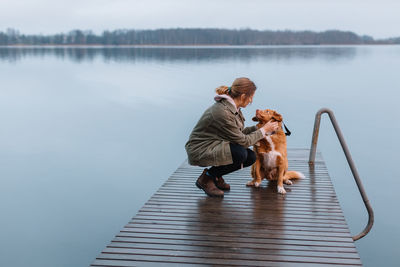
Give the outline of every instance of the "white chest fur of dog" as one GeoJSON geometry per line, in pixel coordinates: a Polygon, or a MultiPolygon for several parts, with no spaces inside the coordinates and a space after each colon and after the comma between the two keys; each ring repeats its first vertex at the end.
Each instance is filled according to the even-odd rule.
{"type": "Polygon", "coordinates": [[[269,144],[271,148],[271,151],[267,152],[261,152],[264,154],[263,159],[264,157],[263,164],[264,168],[266,167],[270,169],[277,167],[276,161],[277,157],[282,156],[281,153],[275,150],[275,146],[271,138],[271,136],[266,136],[265,139],[269,144]]]}

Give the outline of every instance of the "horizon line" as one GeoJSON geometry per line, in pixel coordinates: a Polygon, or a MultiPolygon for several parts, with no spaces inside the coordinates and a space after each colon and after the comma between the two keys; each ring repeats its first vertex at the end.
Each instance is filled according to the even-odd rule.
{"type": "Polygon", "coordinates": [[[246,30],[262,32],[289,32],[298,33],[305,32],[320,33],[336,31],[341,32],[346,32],[355,34],[362,37],[364,36],[373,38],[375,40],[384,40],[391,39],[400,38],[400,33],[396,36],[376,38],[372,35],[366,34],[360,34],[352,30],[328,29],[322,31],[305,29],[303,30],[281,29],[276,30],[266,29],[257,29],[248,27],[240,28],[229,28],[207,27],[180,27],[158,28],[146,28],[148,29],[140,28],[123,28],[105,29],[97,31],[91,29],[87,29],[77,28],[65,31],[60,31],[56,33],[24,33],[17,28],[7,27],[4,31],[0,30],[2,32],[7,34],[7,31],[11,30],[16,32],[20,35],[47,35],[67,34],[76,31],[80,31],[84,33],[90,32],[96,35],[101,34],[105,32],[126,31],[147,31],[170,30],[217,30],[240,31],[246,31],[246,30]]]}

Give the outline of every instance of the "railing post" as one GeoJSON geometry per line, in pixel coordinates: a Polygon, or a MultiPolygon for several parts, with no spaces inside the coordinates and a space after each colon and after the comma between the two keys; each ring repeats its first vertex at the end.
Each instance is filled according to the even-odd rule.
{"type": "Polygon", "coordinates": [[[362,184],[361,180],[359,177],[358,172],[352,159],[351,155],[338,124],[334,115],[333,111],[327,108],[322,108],[316,113],[312,138],[310,151],[309,162],[309,166],[314,166],[316,151],[321,117],[323,113],[328,113],[330,119],[343,150],[347,160],[356,183],[363,200],[369,216],[368,222],[366,226],[362,232],[357,235],[352,237],[354,241],[359,239],[365,236],[370,230],[374,222],[374,214],[371,206],[362,184]]]}
{"type": "Polygon", "coordinates": [[[315,118],[313,133],[312,137],[310,153],[309,158],[309,165],[313,165],[315,161],[316,151],[318,139],[320,125],[321,117],[322,113],[326,112],[326,110],[327,109],[323,108],[316,113],[315,118]]]}

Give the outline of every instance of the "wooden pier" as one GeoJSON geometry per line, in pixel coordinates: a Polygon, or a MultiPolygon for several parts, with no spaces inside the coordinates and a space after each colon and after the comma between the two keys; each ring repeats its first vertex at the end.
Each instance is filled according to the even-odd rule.
{"type": "Polygon", "coordinates": [[[245,187],[246,182],[250,179],[250,168],[240,170],[224,177],[227,182],[231,184],[231,190],[221,199],[208,197],[195,186],[195,181],[204,169],[183,163],[171,176],[93,262],[91,266],[213,266],[328,266],[336,265],[347,266],[361,266],[362,264],[349,230],[321,154],[317,152],[317,157],[313,169],[308,166],[309,149],[288,149],[289,169],[302,172],[307,178],[295,182],[289,186],[285,186],[287,195],[276,194],[276,184],[264,181],[261,188],[245,187]]]}

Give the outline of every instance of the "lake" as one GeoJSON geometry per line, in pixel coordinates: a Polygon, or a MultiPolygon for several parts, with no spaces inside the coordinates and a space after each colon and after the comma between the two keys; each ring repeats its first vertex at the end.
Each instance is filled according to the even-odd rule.
{"type": "MultiPolygon", "coordinates": [[[[187,158],[184,146],[192,129],[204,110],[213,103],[214,89],[221,85],[230,85],[236,77],[250,77],[258,87],[252,104],[243,110],[248,126],[253,124],[251,119],[256,109],[273,108],[282,114],[292,134],[288,139],[288,148],[310,148],[315,113],[322,107],[332,108],[344,135],[375,213],[375,225],[367,236],[355,243],[365,266],[399,266],[400,214],[398,210],[400,177],[395,168],[399,159],[400,141],[397,137],[400,126],[398,122],[400,89],[400,46],[276,46],[271,47],[156,47],[0,48],[0,211],[0,266],[88,266],[108,243],[172,173],[187,158]]],[[[367,224],[367,213],[331,124],[325,114],[322,119],[318,149],[322,152],[352,235],[358,234],[367,224]]]]}

